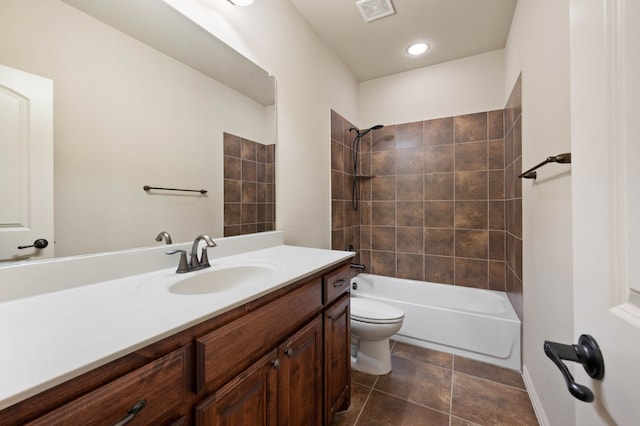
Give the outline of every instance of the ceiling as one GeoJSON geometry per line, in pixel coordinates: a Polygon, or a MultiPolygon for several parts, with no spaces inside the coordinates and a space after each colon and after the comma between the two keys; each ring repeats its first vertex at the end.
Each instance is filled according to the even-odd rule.
{"type": "Polygon", "coordinates": [[[156,0],[112,0],[106,1],[84,0],[62,0],[70,5],[179,61],[266,106],[273,105],[275,101],[274,79],[265,71],[224,43],[164,2],[156,0]]]}
{"type": "Polygon", "coordinates": [[[363,81],[504,48],[517,0],[391,0],[396,13],[370,22],[365,22],[354,0],[290,0],[324,41],[347,65],[359,81],[363,81]],[[411,57],[404,52],[408,45],[417,41],[426,41],[430,46],[429,52],[419,57],[411,57]]]}

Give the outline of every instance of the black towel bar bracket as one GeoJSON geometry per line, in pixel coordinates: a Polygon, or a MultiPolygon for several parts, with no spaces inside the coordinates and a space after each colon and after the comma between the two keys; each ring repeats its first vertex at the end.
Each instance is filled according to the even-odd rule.
{"type": "Polygon", "coordinates": [[[546,159],[542,162],[528,170],[522,173],[517,177],[521,178],[532,179],[537,179],[537,173],[535,170],[549,163],[571,163],[571,153],[563,153],[555,156],[551,156],[546,159]]]}
{"type": "Polygon", "coordinates": [[[153,187],[146,185],[143,186],[144,191],[157,190],[175,191],[190,192],[197,192],[203,195],[205,195],[208,191],[203,189],[197,190],[183,189],[169,188],[157,187],[153,187]]]}

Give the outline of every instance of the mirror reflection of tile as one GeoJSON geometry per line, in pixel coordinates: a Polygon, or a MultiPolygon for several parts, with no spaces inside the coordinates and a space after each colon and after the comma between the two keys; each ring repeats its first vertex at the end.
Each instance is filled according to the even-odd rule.
{"type": "Polygon", "coordinates": [[[275,144],[267,145],[224,132],[224,237],[275,230],[275,144]]]}

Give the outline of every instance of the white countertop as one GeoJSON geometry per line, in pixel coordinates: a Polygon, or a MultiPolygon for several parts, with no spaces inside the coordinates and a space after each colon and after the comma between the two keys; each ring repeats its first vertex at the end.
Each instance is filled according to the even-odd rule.
{"type": "Polygon", "coordinates": [[[177,279],[207,273],[207,269],[178,275],[174,267],[20,298],[0,303],[0,410],[109,362],[271,292],[351,257],[354,253],[280,245],[271,247],[214,259],[214,249],[209,250],[212,270],[221,265],[266,264],[275,271],[272,275],[237,289],[200,295],[182,295],[169,292],[167,287],[177,279]]]}

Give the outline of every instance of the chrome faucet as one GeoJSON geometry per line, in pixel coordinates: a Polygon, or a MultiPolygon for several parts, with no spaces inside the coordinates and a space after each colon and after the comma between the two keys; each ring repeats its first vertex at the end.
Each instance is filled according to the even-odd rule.
{"type": "Polygon", "coordinates": [[[206,234],[200,234],[194,241],[191,251],[191,256],[189,262],[187,262],[186,250],[174,250],[165,253],[171,255],[179,253],[180,257],[179,265],[175,273],[185,273],[210,267],[207,251],[208,247],[217,247],[216,243],[206,234]],[[202,253],[200,258],[197,253],[199,242],[203,240],[206,244],[206,246],[202,248],[202,253]]]}
{"type": "Polygon", "coordinates": [[[191,256],[189,264],[190,267],[199,269],[204,268],[210,267],[207,251],[208,247],[216,247],[216,243],[206,234],[200,234],[194,241],[191,251],[191,256]],[[198,247],[200,241],[204,241],[207,245],[202,249],[202,253],[199,259],[197,251],[198,247]]]}
{"type": "Polygon", "coordinates": [[[159,242],[163,240],[163,237],[166,242],[166,244],[172,244],[172,240],[170,235],[168,232],[164,231],[162,231],[156,236],[155,240],[159,242]]]}

